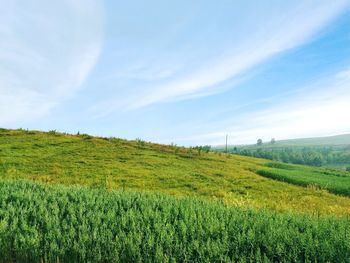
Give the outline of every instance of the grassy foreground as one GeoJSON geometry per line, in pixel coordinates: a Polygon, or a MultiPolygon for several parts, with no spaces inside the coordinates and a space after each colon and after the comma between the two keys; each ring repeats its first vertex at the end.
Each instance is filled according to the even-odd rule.
{"type": "Polygon", "coordinates": [[[7,262],[189,262],[349,262],[350,254],[350,223],[349,219],[305,216],[229,207],[217,203],[203,202],[195,198],[179,199],[162,195],[136,193],[121,191],[108,192],[78,187],[46,186],[22,181],[14,182],[0,181],[0,261],[7,262]]]}
{"type": "Polygon", "coordinates": [[[278,211],[289,211],[301,213],[314,214],[350,215],[350,198],[333,194],[325,190],[299,186],[266,178],[257,174],[258,170],[268,168],[264,165],[271,161],[247,157],[214,153],[199,153],[194,150],[175,146],[146,143],[142,141],[130,141],[114,138],[101,138],[84,135],[68,135],[55,132],[48,133],[33,131],[0,129],[0,179],[22,179],[31,180],[53,184],[76,185],[85,185],[93,188],[102,186],[107,189],[122,189],[152,192],[159,192],[179,196],[194,196],[212,200],[220,200],[227,204],[248,207],[272,209],[278,211]]]}

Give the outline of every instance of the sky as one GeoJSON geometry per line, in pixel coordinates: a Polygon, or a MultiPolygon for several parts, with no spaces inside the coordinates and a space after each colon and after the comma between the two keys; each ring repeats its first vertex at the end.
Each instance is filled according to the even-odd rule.
{"type": "Polygon", "coordinates": [[[78,132],[107,137],[111,136],[129,139],[141,138],[148,141],[170,144],[186,145],[223,144],[228,134],[230,144],[254,144],[259,137],[264,141],[294,138],[313,137],[350,133],[350,0],[310,0],[300,1],[274,0],[264,1],[228,0],[216,1],[202,0],[186,1],[182,0],[172,1],[151,0],[147,1],[58,0],[0,1],[0,127],[58,131],[72,133],[78,132]]]}

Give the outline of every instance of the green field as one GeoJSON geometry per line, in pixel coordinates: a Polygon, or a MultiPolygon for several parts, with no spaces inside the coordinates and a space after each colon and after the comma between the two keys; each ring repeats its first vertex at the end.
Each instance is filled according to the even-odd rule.
{"type": "Polygon", "coordinates": [[[332,193],[339,194],[346,196],[350,196],[350,173],[346,172],[330,170],[316,170],[309,167],[297,166],[293,166],[284,164],[276,163],[269,163],[265,165],[270,168],[261,169],[256,172],[263,176],[274,179],[287,182],[292,184],[304,186],[313,186],[318,188],[325,189],[332,193]]]}
{"type": "Polygon", "coordinates": [[[268,160],[214,152],[205,152],[173,145],[162,145],[145,142],[141,140],[129,141],[116,138],[107,138],[49,132],[0,129],[0,257],[3,262],[53,261],[128,262],[193,262],[233,261],[238,262],[309,262],[349,262],[350,203],[347,173],[330,169],[272,163],[268,160]],[[275,177],[261,175],[261,171],[275,172],[275,177]]]}
{"type": "Polygon", "coordinates": [[[122,191],[110,192],[79,188],[55,186],[49,187],[27,182],[0,182],[0,257],[2,262],[157,262],[312,262],[347,262],[350,257],[350,220],[334,218],[319,218],[227,207],[219,204],[205,202],[194,199],[177,199],[160,195],[135,193],[122,191]]]}

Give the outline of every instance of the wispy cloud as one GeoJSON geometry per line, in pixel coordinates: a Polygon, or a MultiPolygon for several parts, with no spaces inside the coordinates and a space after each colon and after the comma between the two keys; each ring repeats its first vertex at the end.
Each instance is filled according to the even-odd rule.
{"type": "Polygon", "coordinates": [[[103,8],[98,0],[80,0],[46,1],[42,0],[34,3],[19,1],[8,1],[2,4],[0,14],[0,125],[5,125],[18,121],[32,120],[46,115],[56,105],[75,93],[81,86],[96,62],[102,47],[103,21],[103,8]]]}
{"type": "Polygon", "coordinates": [[[277,139],[282,139],[308,137],[331,135],[350,132],[350,123],[347,121],[350,110],[350,69],[339,72],[335,75],[321,81],[311,87],[304,87],[301,92],[293,96],[288,96],[288,99],[280,99],[274,105],[262,110],[247,113],[233,119],[227,119],[224,127],[218,128],[215,124],[214,126],[222,131],[203,134],[199,134],[178,140],[200,143],[222,144],[223,139],[228,133],[231,144],[253,143],[259,138],[266,140],[270,140],[273,136],[277,139]]]}
{"type": "MultiPolygon", "coordinates": [[[[203,58],[199,55],[193,59],[200,61],[195,66],[183,62],[182,66],[188,69],[173,72],[160,80],[152,78],[152,70],[149,71],[150,76],[144,78],[153,81],[137,82],[138,89],[130,88],[130,92],[123,92],[123,99],[119,96],[120,88],[115,88],[117,95],[109,94],[109,98],[95,105],[93,109],[97,116],[104,116],[116,110],[129,110],[141,108],[155,103],[198,96],[205,94],[212,94],[223,90],[222,84],[226,81],[235,80],[250,69],[277,54],[301,45],[309,40],[331,20],[345,10],[349,5],[348,0],[330,1],[304,1],[281,7],[271,6],[271,10],[266,6],[262,16],[257,19],[251,14],[259,12],[258,7],[253,6],[242,15],[251,16],[252,23],[243,37],[231,38],[232,44],[227,46],[227,50],[222,50],[214,56],[203,58]]],[[[236,34],[235,30],[244,32],[245,28],[234,27],[235,20],[232,20],[233,28],[231,34],[236,34]]],[[[114,83],[118,83],[124,76],[116,75],[114,83]]],[[[188,52],[188,56],[194,57],[188,52]]],[[[127,78],[133,78],[128,74],[127,78]]],[[[187,54],[182,54],[185,58],[187,54]]],[[[168,72],[165,67],[164,71],[168,72]]]]}

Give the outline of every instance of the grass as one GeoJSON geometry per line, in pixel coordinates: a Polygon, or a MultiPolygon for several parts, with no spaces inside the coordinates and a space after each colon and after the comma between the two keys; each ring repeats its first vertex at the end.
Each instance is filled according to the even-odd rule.
{"type": "Polygon", "coordinates": [[[77,187],[50,186],[21,181],[14,182],[0,181],[0,262],[349,262],[350,254],[350,220],[342,218],[318,217],[224,206],[215,202],[204,202],[195,198],[180,199],[158,194],[135,193],[126,191],[108,191],[77,187]]]}
{"type": "Polygon", "coordinates": [[[70,135],[59,133],[54,131],[47,133],[35,131],[0,129],[0,179],[24,179],[52,184],[75,185],[83,185],[94,188],[102,187],[108,190],[117,189],[164,193],[176,196],[194,196],[208,200],[218,200],[230,205],[236,205],[255,208],[266,208],[278,211],[287,211],[312,214],[321,214],[350,215],[350,201],[348,197],[334,195],[325,190],[307,188],[266,178],[257,174],[258,170],[265,169],[267,160],[209,152],[199,155],[197,151],[180,147],[147,143],[140,140],[130,141],[114,138],[101,138],[84,135],[70,135]]]}
{"type": "Polygon", "coordinates": [[[269,168],[262,169],[257,171],[257,173],[263,176],[274,179],[287,182],[292,184],[304,186],[314,186],[319,188],[328,190],[330,192],[350,197],[350,173],[338,171],[326,170],[328,169],[320,170],[316,170],[309,167],[297,166],[293,166],[284,164],[274,163],[268,163],[267,165],[269,168]]]}

